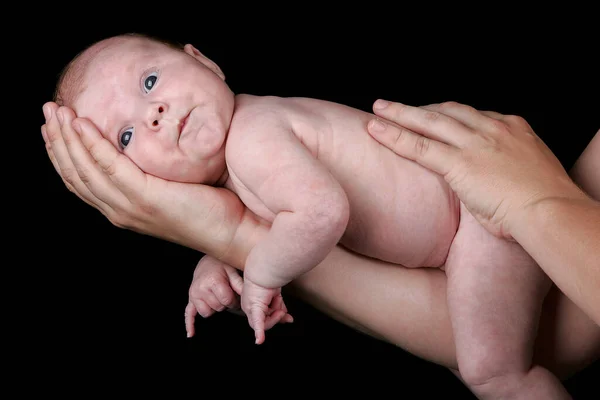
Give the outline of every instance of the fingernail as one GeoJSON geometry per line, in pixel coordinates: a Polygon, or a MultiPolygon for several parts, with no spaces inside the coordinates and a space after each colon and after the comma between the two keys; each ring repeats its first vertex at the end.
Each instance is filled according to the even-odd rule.
{"type": "Polygon", "coordinates": [[[50,106],[44,106],[43,108],[43,112],[47,123],[51,118],[51,113],[50,106]]]}
{"type": "Polygon", "coordinates": [[[371,121],[370,122],[369,130],[375,132],[382,132],[386,129],[386,125],[382,122],[379,120],[375,119],[371,121]]]}
{"type": "Polygon", "coordinates": [[[63,116],[62,111],[57,111],[57,117],[59,121],[59,122],[62,126],[63,122],[63,116]]]}
{"type": "Polygon", "coordinates": [[[374,104],[374,108],[377,109],[383,109],[387,107],[390,103],[391,102],[382,99],[378,99],[374,104]]]}

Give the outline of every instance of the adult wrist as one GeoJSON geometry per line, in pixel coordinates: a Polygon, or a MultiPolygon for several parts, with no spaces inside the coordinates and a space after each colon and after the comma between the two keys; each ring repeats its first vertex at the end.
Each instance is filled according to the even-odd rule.
{"type": "Polygon", "coordinates": [[[597,202],[580,189],[576,184],[572,183],[568,189],[562,192],[560,196],[548,196],[542,197],[530,203],[519,212],[515,216],[509,225],[509,235],[519,243],[527,235],[534,235],[541,229],[545,229],[544,225],[548,222],[553,220],[555,215],[565,212],[574,204],[597,204],[597,202]]]}

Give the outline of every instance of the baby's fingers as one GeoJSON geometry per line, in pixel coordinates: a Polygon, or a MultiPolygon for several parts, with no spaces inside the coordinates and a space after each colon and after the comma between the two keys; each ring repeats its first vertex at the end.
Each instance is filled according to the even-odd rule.
{"type": "Polygon", "coordinates": [[[265,324],[265,330],[269,330],[279,323],[290,323],[294,321],[291,315],[282,310],[276,310],[269,315],[266,319],[265,324]]]}
{"type": "Polygon", "coordinates": [[[189,302],[186,307],[184,317],[185,315],[185,322],[187,337],[190,338],[190,337],[194,336],[195,332],[195,317],[197,313],[197,310],[195,306],[192,302],[189,302]]]}
{"type": "MultiPolygon", "coordinates": [[[[281,323],[293,323],[293,318],[289,313],[288,315],[288,310],[284,302],[283,298],[281,293],[273,298],[271,309],[275,311],[267,318],[267,327],[268,325],[269,318],[276,314],[277,311],[282,311],[283,313],[280,319],[281,323]]],[[[265,329],[270,329],[270,326],[265,329]]],[[[280,321],[275,322],[275,323],[279,322],[280,321]]]]}
{"type": "Polygon", "coordinates": [[[216,309],[222,307],[218,301],[212,296],[207,296],[204,298],[193,298],[189,301],[194,304],[198,313],[204,318],[208,318],[216,312],[214,311],[221,311],[216,309]]]}
{"type": "Polygon", "coordinates": [[[248,315],[250,326],[255,330],[255,344],[262,344],[265,339],[265,325],[266,315],[260,306],[254,306],[251,310],[249,316],[248,315]]]}
{"type": "Polygon", "coordinates": [[[228,284],[224,283],[215,286],[212,290],[215,297],[218,300],[219,304],[222,308],[215,311],[220,311],[225,308],[239,308],[239,302],[234,292],[228,284]]]}
{"type": "Polygon", "coordinates": [[[226,265],[224,265],[227,276],[228,276],[231,288],[239,295],[241,296],[244,283],[243,279],[240,275],[237,270],[230,266],[226,265]]]}
{"type": "MultiPolygon", "coordinates": [[[[210,309],[210,314],[205,316],[205,318],[211,315],[215,312],[219,312],[223,311],[226,307],[222,301],[216,293],[214,289],[211,289],[202,296],[200,300],[207,304],[210,309]]],[[[200,314],[204,316],[204,315],[202,313],[200,314]]]]}

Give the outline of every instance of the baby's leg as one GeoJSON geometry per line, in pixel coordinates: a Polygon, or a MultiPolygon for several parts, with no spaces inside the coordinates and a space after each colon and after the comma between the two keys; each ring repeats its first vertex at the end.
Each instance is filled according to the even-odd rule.
{"type": "Polygon", "coordinates": [[[558,379],[548,371],[539,366],[532,365],[532,357],[539,319],[544,298],[552,283],[537,265],[518,244],[499,239],[488,233],[461,205],[461,219],[458,231],[450,249],[445,267],[448,279],[447,290],[449,311],[455,340],[458,365],[463,380],[478,398],[497,398],[550,399],[569,398],[568,394],[558,379]]]}

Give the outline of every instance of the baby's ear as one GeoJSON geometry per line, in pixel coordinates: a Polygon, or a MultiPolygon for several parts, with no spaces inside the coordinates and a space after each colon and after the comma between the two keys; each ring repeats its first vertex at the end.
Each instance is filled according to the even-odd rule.
{"type": "Polygon", "coordinates": [[[196,48],[190,44],[186,44],[184,47],[184,52],[188,54],[193,57],[206,66],[210,69],[222,79],[225,80],[225,75],[217,64],[205,56],[196,48]]]}

